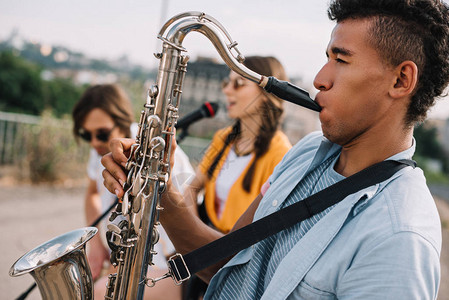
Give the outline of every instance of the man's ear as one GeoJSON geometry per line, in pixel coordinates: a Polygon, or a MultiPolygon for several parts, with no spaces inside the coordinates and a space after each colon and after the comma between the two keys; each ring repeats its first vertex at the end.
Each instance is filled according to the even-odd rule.
{"type": "Polygon", "coordinates": [[[401,64],[394,68],[395,77],[395,81],[388,94],[393,98],[400,98],[412,95],[416,87],[418,79],[418,68],[416,64],[412,61],[405,61],[401,63],[401,64]]]}

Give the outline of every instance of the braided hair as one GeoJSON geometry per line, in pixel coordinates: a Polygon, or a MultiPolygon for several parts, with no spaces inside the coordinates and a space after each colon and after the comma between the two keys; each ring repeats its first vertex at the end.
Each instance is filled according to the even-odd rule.
{"type": "MultiPolygon", "coordinates": [[[[255,157],[248,169],[244,177],[242,185],[245,192],[250,192],[252,180],[254,176],[255,168],[258,159],[265,154],[268,150],[272,139],[279,127],[283,111],[282,100],[275,96],[267,93],[261,89],[261,91],[268,100],[262,102],[261,106],[258,108],[258,112],[261,117],[261,123],[258,130],[258,133],[253,146],[255,157]]],[[[244,65],[255,72],[265,76],[273,76],[281,80],[287,80],[287,76],[283,67],[277,59],[273,57],[252,56],[246,58],[244,65]]],[[[223,147],[217,154],[207,172],[208,179],[211,179],[215,170],[225,151],[229,145],[240,137],[241,129],[240,120],[236,120],[230,133],[226,136],[223,147]]]]}

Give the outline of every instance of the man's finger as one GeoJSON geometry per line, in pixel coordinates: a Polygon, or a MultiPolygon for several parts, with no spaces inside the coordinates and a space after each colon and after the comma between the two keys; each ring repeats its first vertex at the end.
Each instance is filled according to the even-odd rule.
{"type": "Polygon", "coordinates": [[[103,169],[102,175],[104,179],[103,183],[106,188],[112,193],[116,195],[119,198],[123,197],[124,193],[122,185],[119,180],[117,180],[107,169],[103,169]]]}
{"type": "Polygon", "coordinates": [[[101,162],[105,169],[102,174],[104,179],[104,185],[110,192],[115,194],[120,197],[117,193],[118,191],[121,196],[123,193],[122,187],[127,178],[126,174],[122,166],[117,163],[113,158],[113,153],[108,153],[102,157],[101,162]]]}
{"type": "Polygon", "coordinates": [[[131,146],[135,143],[135,139],[127,139],[121,138],[123,139],[112,139],[110,143],[110,147],[112,155],[113,160],[117,163],[125,167],[128,157],[130,153],[131,146]]]}

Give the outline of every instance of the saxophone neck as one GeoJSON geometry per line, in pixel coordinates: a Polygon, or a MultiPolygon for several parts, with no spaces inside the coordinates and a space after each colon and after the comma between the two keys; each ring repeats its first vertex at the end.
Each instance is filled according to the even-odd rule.
{"type": "Polygon", "coordinates": [[[247,68],[243,63],[245,58],[237,48],[238,43],[233,41],[226,29],[216,20],[212,17],[202,12],[187,12],[175,16],[167,21],[159,32],[158,38],[162,40],[166,46],[177,49],[179,51],[186,51],[182,46],[183,39],[191,32],[195,31],[205,35],[211,42],[228,67],[235,72],[244,77],[259,84],[263,81],[263,76],[247,68]]]}
{"type": "Polygon", "coordinates": [[[282,99],[315,111],[320,111],[321,107],[314,101],[310,97],[308,92],[288,82],[280,81],[273,77],[266,77],[255,72],[246,67],[243,63],[245,59],[238,49],[237,44],[230,36],[222,25],[212,17],[202,12],[187,12],[175,16],[166,22],[159,33],[159,38],[164,41],[164,46],[179,51],[186,51],[181,45],[186,35],[193,31],[199,32],[206,36],[212,43],[228,67],[239,75],[256,83],[265,90],[282,99]]]}

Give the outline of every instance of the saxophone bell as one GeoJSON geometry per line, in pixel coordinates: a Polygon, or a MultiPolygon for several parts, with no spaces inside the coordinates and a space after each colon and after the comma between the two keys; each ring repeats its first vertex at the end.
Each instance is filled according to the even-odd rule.
{"type": "Polygon", "coordinates": [[[79,299],[88,300],[93,299],[93,283],[90,269],[87,260],[85,249],[85,244],[99,231],[94,227],[86,227],[69,232],[59,236],[38,246],[25,254],[14,263],[9,272],[10,276],[18,276],[29,273],[33,276],[43,299],[79,299]]]}

